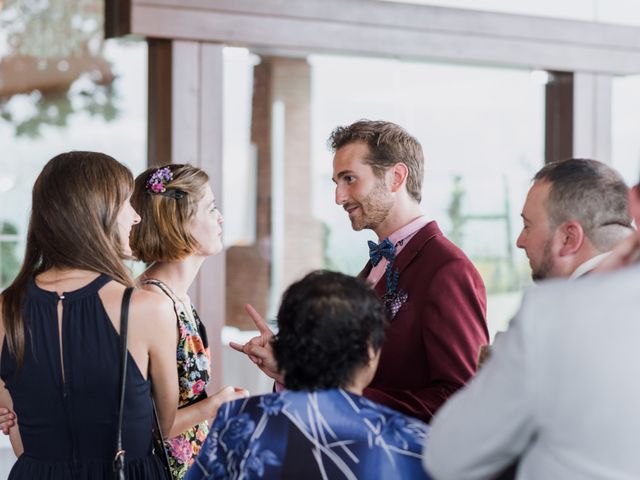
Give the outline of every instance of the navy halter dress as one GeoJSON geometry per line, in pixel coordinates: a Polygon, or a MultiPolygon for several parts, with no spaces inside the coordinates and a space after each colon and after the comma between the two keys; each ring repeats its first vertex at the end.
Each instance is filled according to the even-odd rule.
{"type": "MultiPolygon", "coordinates": [[[[120,340],[101,302],[98,291],[112,279],[103,274],[79,290],[64,293],[61,300],[55,292],[43,290],[32,279],[27,288],[24,311],[26,329],[25,344],[25,362],[19,373],[15,359],[10,353],[5,338],[0,357],[0,375],[11,395],[18,420],[24,450],[11,471],[8,479],[52,479],[97,480],[113,478],[112,462],[115,451],[119,384],[120,340]],[[62,356],[60,350],[57,305],[59,300],[63,303],[62,334],[62,356]]],[[[160,462],[152,453],[152,432],[153,415],[149,380],[144,379],[130,354],[127,365],[126,398],[123,426],[123,443],[126,454],[127,480],[165,478],[160,462]]]]}

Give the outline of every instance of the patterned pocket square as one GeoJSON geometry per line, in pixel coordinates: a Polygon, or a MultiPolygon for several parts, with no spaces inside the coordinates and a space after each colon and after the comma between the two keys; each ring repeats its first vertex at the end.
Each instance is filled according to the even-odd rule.
{"type": "Polygon", "coordinates": [[[382,298],[384,304],[389,316],[389,320],[392,321],[402,305],[407,301],[408,297],[408,293],[404,291],[400,291],[396,292],[387,292],[382,298]]]}

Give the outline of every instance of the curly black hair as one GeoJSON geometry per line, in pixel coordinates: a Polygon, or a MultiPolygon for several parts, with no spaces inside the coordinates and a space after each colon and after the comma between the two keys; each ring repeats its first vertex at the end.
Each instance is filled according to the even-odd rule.
{"type": "Polygon", "coordinates": [[[284,292],[278,315],[279,331],[273,340],[273,350],[280,369],[284,374],[285,386],[292,390],[312,391],[333,388],[345,388],[351,383],[357,370],[368,363],[370,345],[377,353],[383,344],[386,317],[383,305],[371,288],[359,279],[336,272],[324,271],[315,271],[294,283],[284,292]]]}

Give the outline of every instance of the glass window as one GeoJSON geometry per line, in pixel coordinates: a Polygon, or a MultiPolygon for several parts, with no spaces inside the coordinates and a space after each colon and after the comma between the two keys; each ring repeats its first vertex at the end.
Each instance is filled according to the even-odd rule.
{"type": "Polygon", "coordinates": [[[639,182],[640,162],[640,75],[613,78],[612,86],[612,164],[623,176],[628,185],[635,185],[639,182]]]}
{"type": "MultiPolygon", "coordinates": [[[[106,153],[125,163],[136,175],[146,167],[147,98],[146,87],[146,43],[138,40],[101,40],[102,21],[92,11],[60,12],[62,23],[68,24],[71,34],[66,29],[56,30],[49,21],[43,24],[42,11],[24,8],[18,25],[4,30],[0,45],[0,143],[2,150],[0,162],[0,283],[3,288],[15,277],[22,254],[29,213],[31,190],[35,179],[46,162],[58,153],[71,150],[94,150],[106,153]],[[44,37],[50,38],[45,44],[37,33],[37,25],[45,25],[44,37]],[[57,44],[56,48],[49,50],[49,44],[57,44]]],[[[0,25],[6,26],[16,16],[17,4],[10,4],[0,14],[0,25]]],[[[101,2],[93,2],[95,8],[101,9],[101,2]]]]}
{"type": "Polygon", "coordinates": [[[250,245],[255,242],[256,232],[256,190],[257,160],[255,146],[250,142],[253,81],[253,67],[259,62],[259,58],[243,48],[225,47],[224,51],[224,80],[223,161],[224,180],[223,187],[223,215],[228,208],[230,214],[225,216],[224,237],[226,247],[237,245],[250,245]]]}
{"type": "Polygon", "coordinates": [[[521,227],[520,213],[532,175],[543,165],[544,85],[530,71],[405,62],[390,60],[326,56],[312,56],[312,154],[316,179],[313,193],[315,215],[322,220],[326,234],[325,266],[354,274],[358,273],[367,260],[366,240],[374,237],[372,231],[353,232],[345,212],[334,204],[334,187],[332,181],[332,157],[325,144],[333,128],[362,118],[390,120],[403,126],[422,143],[426,160],[422,207],[424,214],[437,221],[444,233],[467,253],[483,276],[488,292],[488,315],[491,333],[505,328],[519,304],[521,288],[530,282],[530,272],[526,256],[514,246],[521,227]]]}

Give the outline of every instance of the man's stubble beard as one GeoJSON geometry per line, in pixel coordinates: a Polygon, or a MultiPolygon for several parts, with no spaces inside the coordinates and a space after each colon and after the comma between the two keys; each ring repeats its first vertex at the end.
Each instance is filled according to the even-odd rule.
{"type": "Polygon", "coordinates": [[[551,272],[553,268],[552,245],[552,239],[550,238],[546,240],[543,250],[543,255],[539,266],[535,269],[532,268],[532,280],[536,282],[551,278],[550,272],[551,272]]]}
{"type": "Polygon", "coordinates": [[[393,200],[385,185],[384,180],[379,180],[376,184],[373,189],[362,201],[358,203],[361,214],[357,217],[351,218],[352,228],[356,231],[367,229],[375,230],[380,224],[386,220],[393,205],[393,200]]]}

